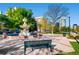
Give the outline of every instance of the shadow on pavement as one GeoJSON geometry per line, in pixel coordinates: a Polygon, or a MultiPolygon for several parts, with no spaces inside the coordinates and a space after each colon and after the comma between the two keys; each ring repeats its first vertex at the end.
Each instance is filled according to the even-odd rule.
{"type": "Polygon", "coordinates": [[[7,47],[9,48],[0,49],[0,54],[5,55],[9,52],[12,51],[19,50],[17,48],[13,47],[7,47]]]}
{"type": "MultiPolygon", "coordinates": [[[[32,51],[31,51],[25,55],[31,54],[30,53],[37,49],[41,49],[39,51],[43,49],[45,49],[49,50],[46,46],[40,46],[38,47],[33,47],[32,51]]],[[[50,49],[50,53],[51,52],[53,52],[54,48],[56,45],[52,45],[50,49]]],[[[26,52],[27,52],[27,51],[26,50],[26,52]]]]}

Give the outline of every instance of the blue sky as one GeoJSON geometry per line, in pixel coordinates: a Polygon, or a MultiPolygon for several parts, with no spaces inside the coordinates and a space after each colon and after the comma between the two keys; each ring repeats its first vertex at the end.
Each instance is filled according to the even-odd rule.
{"type": "MultiPolygon", "coordinates": [[[[35,17],[43,16],[46,12],[48,8],[49,5],[52,5],[49,3],[0,3],[0,10],[4,13],[5,13],[7,9],[11,7],[16,7],[14,6],[19,7],[21,7],[29,9],[32,9],[33,15],[35,17]]],[[[71,24],[78,24],[79,26],[79,4],[77,3],[63,3],[62,5],[65,7],[69,8],[69,15],[71,18],[71,24]]]]}

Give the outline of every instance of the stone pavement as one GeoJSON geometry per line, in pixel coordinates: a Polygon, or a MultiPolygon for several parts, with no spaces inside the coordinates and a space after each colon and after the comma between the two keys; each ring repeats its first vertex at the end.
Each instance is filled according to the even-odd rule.
{"type": "MultiPolygon", "coordinates": [[[[29,55],[48,55],[61,54],[63,52],[73,52],[74,50],[69,42],[69,40],[67,38],[63,37],[58,37],[48,36],[50,37],[45,36],[42,38],[47,39],[49,38],[52,39],[52,43],[54,46],[54,50],[53,48],[51,52],[50,49],[45,48],[37,49],[36,49],[32,51],[32,49],[31,48],[27,48],[26,50],[26,54],[29,55]]],[[[3,55],[23,55],[24,53],[24,43],[23,45],[24,41],[24,40],[19,39],[21,40],[17,39],[13,40],[15,39],[3,39],[1,40],[0,41],[0,54],[3,55]]]]}
{"type": "Polygon", "coordinates": [[[65,37],[61,36],[62,37],[50,37],[50,39],[52,39],[53,42],[51,43],[53,44],[54,41],[54,45],[55,44],[57,45],[53,48],[55,48],[62,51],[63,52],[74,52],[74,50],[70,43],[69,39],[65,37]]]}

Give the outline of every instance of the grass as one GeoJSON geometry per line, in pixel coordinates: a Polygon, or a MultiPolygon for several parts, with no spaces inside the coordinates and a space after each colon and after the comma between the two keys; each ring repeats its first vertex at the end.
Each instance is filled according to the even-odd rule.
{"type": "Polygon", "coordinates": [[[75,52],[66,53],[65,55],[79,55],[79,43],[75,42],[70,42],[75,51],[75,52]]]}

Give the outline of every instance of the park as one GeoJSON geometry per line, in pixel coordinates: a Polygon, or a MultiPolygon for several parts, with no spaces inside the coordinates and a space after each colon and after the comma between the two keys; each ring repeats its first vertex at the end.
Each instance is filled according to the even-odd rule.
{"type": "MultiPolygon", "coordinates": [[[[70,15],[73,13],[70,14],[69,12],[69,10],[73,10],[70,8],[64,6],[67,5],[67,4],[39,4],[41,3],[37,4],[34,5],[33,3],[32,6],[34,6],[29,8],[25,6],[28,5],[26,4],[25,3],[23,7],[23,4],[12,4],[10,2],[11,6],[8,4],[6,4],[6,6],[3,4],[0,5],[7,7],[4,10],[6,9],[5,14],[3,11],[3,7],[1,7],[0,8],[1,12],[0,10],[0,55],[79,55],[79,27],[78,23],[73,23],[73,24],[71,23],[75,21],[72,21],[73,16],[70,16],[69,17],[69,13],[70,15]],[[45,13],[41,16],[38,15],[41,14],[42,10],[44,10],[45,10],[43,7],[46,6],[48,6],[48,8],[46,7],[46,10],[45,12],[43,11],[45,13]],[[35,17],[34,14],[34,13],[37,13],[35,17]],[[42,9],[41,11],[40,8],[42,9]],[[37,10],[38,8],[39,10],[37,10]],[[36,7],[37,6],[39,7],[36,7]],[[2,8],[2,11],[1,9],[2,8]],[[32,9],[33,8],[35,9],[32,9]],[[39,17],[36,17],[37,16],[39,17]]],[[[28,4],[30,7],[31,4],[28,4]]],[[[71,4],[68,4],[70,7],[71,4]]],[[[78,3],[77,5],[79,5],[78,3]]]]}

